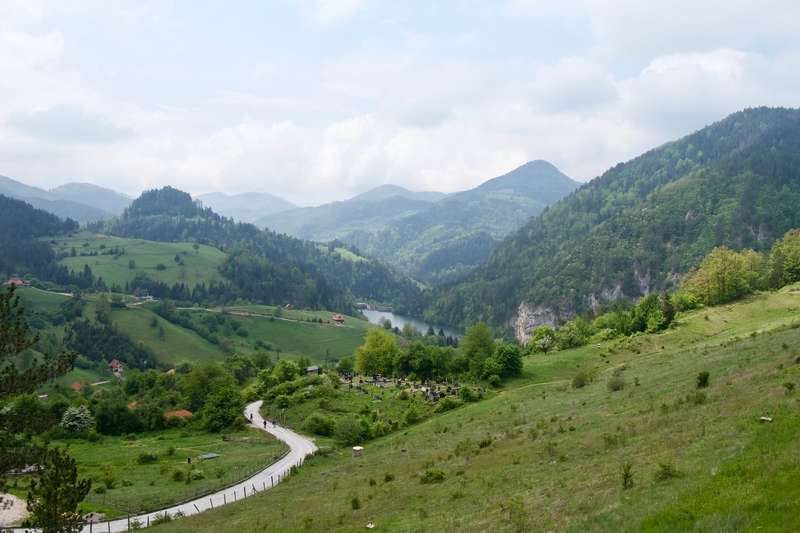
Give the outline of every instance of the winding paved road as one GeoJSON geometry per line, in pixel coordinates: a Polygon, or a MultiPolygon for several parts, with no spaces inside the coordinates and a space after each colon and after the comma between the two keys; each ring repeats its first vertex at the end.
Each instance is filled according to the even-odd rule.
{"type": "MultiPolygon", "coordinates": [[[[316,447],[311,440],[279,426],[274,428],[269,422],[265,430],[263,424],[264,420],[259,411],[262,401],[248,404],[243,414],[249,420],[252,413],[252,425],[267,432],[289,445],[290,450],[284,457],[248,479],[213,494],[166,509],[133,517],[130,520],[138,519],[143,528],[157,515],[166,512],[173,515],[179,512],[186,516],[197,514],[205,510],[221,506],[269,489],[289,473],[290,468],[295,465],[300,466],[307,455],[315,451],[316,447]]],[[[83,528],[82,533],[115,533],[128,531],[129,521],[127,517],[106,522],[94,523],[83,528]]],[[[33,531],[29,529],[15,529],[15,532],[33,531]]]]}

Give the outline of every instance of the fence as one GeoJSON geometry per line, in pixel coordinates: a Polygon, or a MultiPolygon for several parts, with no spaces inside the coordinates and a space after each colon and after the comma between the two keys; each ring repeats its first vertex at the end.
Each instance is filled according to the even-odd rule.
{"type": "MultiPolygon", "coordinates": [[[[273,464],[288,454],[291,449],[285,445],[283,451],[273,455],[271,459],[261,464],[239,472],[231,479],[200,489],[186,491],[180,494],[172,493],[171,497],[157,502],[150,502],[146,504],[133,506],[107,498],[104,494],[102,499],[86,495],[85,501],[112,507],[128,515],[136,515],[149,513],[183,504],[214,493],[239,483],[244,480],[249,478],[273,464]]],[[[269,442],[274,445],[274,440],[270,441],[259,439],[230,439],[235,441],[250,442],[255,444],[269,442]]]]}

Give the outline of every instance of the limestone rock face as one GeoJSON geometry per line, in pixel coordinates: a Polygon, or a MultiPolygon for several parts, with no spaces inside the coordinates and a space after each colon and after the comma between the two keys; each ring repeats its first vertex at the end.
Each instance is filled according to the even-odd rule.
{"type": "Polygon", "coordinates": [[[530,307],[523,301],[518,308],[518,315],[515,323],[511,324],[515,329],[516,337],[520,344],[525,345],[530,341],[532,332],[537,326],[546,325],[555,328],[558,323],[558,318],[555,312],[551,309],[547,307],[530,307]]]}

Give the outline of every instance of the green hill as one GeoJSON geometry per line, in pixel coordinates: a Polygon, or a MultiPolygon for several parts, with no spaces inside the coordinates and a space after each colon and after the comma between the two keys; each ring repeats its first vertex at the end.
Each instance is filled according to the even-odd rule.
{"type": "Polygon", "coordinates": [[[194,200],[200,200],[204,206],[210,207],[217,213],[241,222],[253,223],[261,217],[297,208],[297,206],[282,198],[266,193],[251,192],[229,196],[220,192],[213,192],[195,196],[194,200]]]}
{"type": "Polygon", "coordinates": [[[748,247],[762,252],[789,229],[800,225],[800,110],[759,108],[745,110],[674,142],[668,143],[628,162],[617,165],[549,209],[505,241],[485,264],[461,282],[426,294],[409,307],[412,312],[423,314],[428,320],[465,326],[480,320],[516,328],[518,339],[525,340],[533,327],[543,323],[553,324],[606,302],[635,298],[651,292],[670,289],[715,246],[725,245],[736,250],[748,247]]]}
{"type": "Polygon", "coordinates": [[[584,531],[604,532],[675,531],[791,531],[800,519],[797,505],[800,448],[796,385],[800,379],[799,325],[800,287],[794,285],[777,293],[752,296],[742,302],[678,316],[675,327],[662,333],[621,339],[613,345],[593,346],[525,358],[525,375],[483,401],[456,409],[366,444],[363,457],[353,458],[348,447],[310,460],[284,483],[247,501],[161,526],[165,531],[202,533],[268,529],[282,531],[360,531],[370,521],[378,531],[411,532],[423,530],[471,532],[584,531]],[[582,370],[595,377],[587,386],[573,389],[573,377],[582,370]],[[709,386],[698,389],[697,378],[701,372],[709,372],[709,386]],[[760,423],[762,415],[774,421],[760,423]]]}

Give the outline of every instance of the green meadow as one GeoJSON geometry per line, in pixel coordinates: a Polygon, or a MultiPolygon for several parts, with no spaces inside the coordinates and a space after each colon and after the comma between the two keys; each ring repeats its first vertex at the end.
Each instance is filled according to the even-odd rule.
{"type": "Polygon", "coordinates": [[[54,247],[55,251],[66,255],[60,262],[72,271],[81,272],[87,263],[96,277],[102,277],[107,286],[114,284],[124,287],[126,282],[130,282],[138,271],[146,272],[153,280],[171,285],[181,282],[192,287],[198,283],[218,282],[221,278],[216,268],[225,259],[225,253],[213,247],[201,245],[196,252],[191,243],[164,243],[135,239],[119,238],[83,232],[74,233],[72,237],[58,239],[54,247]],[[113,248],[125,249],[123,255],[99,255],[113,248]],[[98,252],[98,256],[80,256],[80,253],[98,252]],[[78,255],[72,258],[69,254],[74,247],[78,255]],[[182,267],[176,260],[176,256],[185,263],[182,267]],[[131,268],[130,261],[134,261],[135,267],[131,268]],[[163,269],[158,268],[159,264],[164,265],[163,269]]]}
{"type": "MultiPolygon", "coordinates": [[[[250,428],[237,432],[221,435],[176,428],[158,432],[116,437],[103,437],[98,444],[79,439],[62,439],[57,444],[69,444],[70,455],[77,461],[80,476],[92,478],[94,488],[81,506],[84,512],[97,511],[112,517],[162,508],[229,486],[271,464],[285,452],[286,446],[263,431],[250,428]],[[202,461],[197,456],[215,452],[220,457],[202,461]]],[[[21,478],[17,483],[17,494],[24,498],[28,482],[21,478]]]]}
{"type": "MultiPolygon", "coordinates": [[[[360,531],[371,521],[377,531],[407,532],[640,531],[792,531],[800,521],[798,477],[800,473],[800,392],[800,294],[796,285],[773,294],[757,294],[735,304],[703,309],[679,316],[674,327],[665,332],[526,358],[524,376],[497,390],[480,402],[466,405],[365,444],[364,457],[353,458],[348,448],[310,459],[300,471],[273,490],[249,500],[158,527],[166,531],[219,532],[238,531],[360,531]],[[590,376],[585,387],[573,388],[573,378],[581,371],[590,376]],[[698,376],[708,371],[708,387],[698,388],[698,376]],[[763,415],[774,421],[759,422],[763,415]]],[[[286,423],[298,425],[303,416],[289,416],[286,423]]]]}

